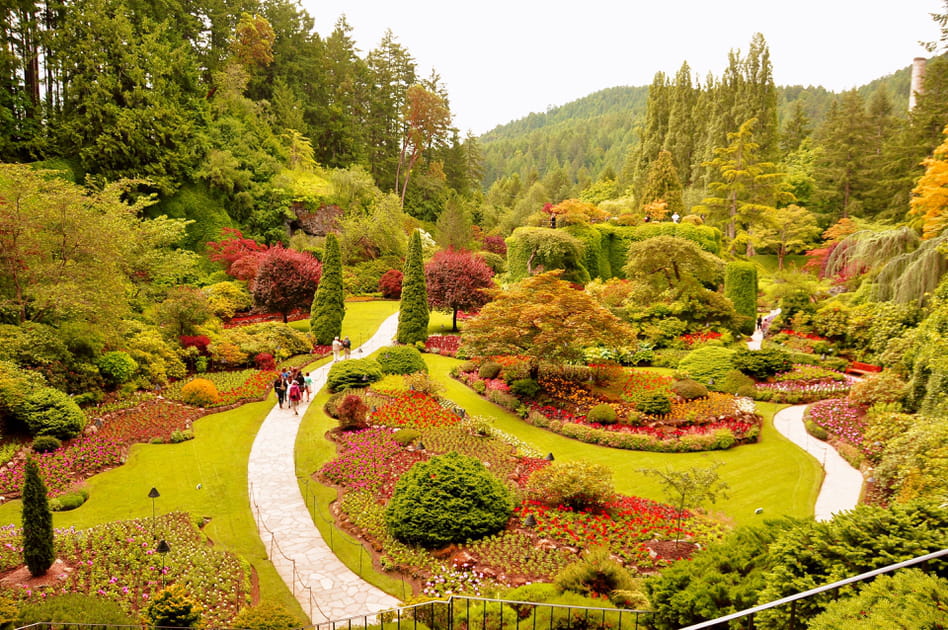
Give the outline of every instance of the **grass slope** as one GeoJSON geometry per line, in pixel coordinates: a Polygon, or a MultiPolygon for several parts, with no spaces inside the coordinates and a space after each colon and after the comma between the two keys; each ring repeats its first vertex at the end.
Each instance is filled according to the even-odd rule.
{"type": "Polygon", "coordinates": [[[559,461],[582,460],[603,464],[613,469],[616,488],[620,493],[667,501],[656,479],[642,474],[638,469],[686,469],[692,467],[706,467],[717,460],[725,463],[718,472],[729,485],[729,498],[708,507],[715,512],[720,512],[736,524],[748,524],[761,517],[754,513],[759,506],[766,517],[789,515],[799,517],[811,517],[823,475],[819,462],[778,433],[773,426],[773,414],[782,406],[771,404],[757,404],[766,421],[758,444],[741,446],[730,450],[701,453],[655,453],[623,450],[583,443],[527,424],[518,417],[487,401],[459,382],[449,377],[447,372],[460,361],[443,356],[426,354],[425,359],[431,375],[447,386],[445,396],[465,408],[469,413],[494,419],[494,426],[519,438],[543,452],[551,452],[559,461]]]}

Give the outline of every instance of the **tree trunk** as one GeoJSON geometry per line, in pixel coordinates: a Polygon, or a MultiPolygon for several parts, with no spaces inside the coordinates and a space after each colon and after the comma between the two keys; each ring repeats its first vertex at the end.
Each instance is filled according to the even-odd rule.
{"type": "Polygon", "coordinates": [[[457,321],[458,308],[454,308],[453,310],[452,327],[452,332],[458,332],[457,321]]]}

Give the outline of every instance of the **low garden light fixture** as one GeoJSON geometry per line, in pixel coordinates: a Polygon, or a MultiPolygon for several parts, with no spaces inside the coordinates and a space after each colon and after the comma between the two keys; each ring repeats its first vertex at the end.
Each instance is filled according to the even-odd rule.
{"type": "Polygon", "coordinates": [[[554,456],[551,451],[545,458],[548,461],[553,461],[555,460],[554,456]]]}
{"type": "Polygon", "coordinates": [[[152,500],[153,508],[153,536],[157,539],[156,520],[156,514],[155,501],[160,495],[159,491],[154,487],[152,487],[147,496],[152,500]]]}
{"type": "Polygon", "coordinates": [[[524,519],[523,523],[524,527],[531,528],[536,528],[537,522],[533,514],[528,514],[526,518],[524,519]]]}
{"type": "Polygon", "coordinates": [[[159,540],[159,542],[155,550],[161,557],[161,565],[162,587],[163,589],[165,581],[164,578],[165,556],[170,550],[170,546],[165,539],[159,540]]]}

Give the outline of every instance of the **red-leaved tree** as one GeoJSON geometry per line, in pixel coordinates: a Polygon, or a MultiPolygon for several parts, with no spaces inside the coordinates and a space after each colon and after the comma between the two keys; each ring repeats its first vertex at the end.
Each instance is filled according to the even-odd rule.
{"type": "Polygon", "coordinates": [[[390,269],[383,274],[379,281],[379,289],[385,299],[400,299],[401,295],[403,278],[403,272],[395,269],[390,269]]]}
{"type": "Polygon", "coordinates": [[[210,253],[209,258],[214,261],[222,263],[225,267],[225,272],[232,277],[249,282],[255,278],[261,255],[268,251],[268,247],[244,236],[239,229],[224,227],[222,231],[226,238],[216,242],[212,241],[207,243],[207,248],[210,253]]]}
{"type": "Polygon", "coordinates": [[[491,300],[485,290],[493,287],[493,272],[481,258],[466,250],[455,250],[451,248],[437,252],[425,267],[427,292],[429,307],[436,310],[453,312],[452,330],[457,331],[457,315],[459,310],[476,310],[491,300]]]}
{"type": "Polygon", "coordinates": [[[310,254],[275,245],[261,255],[252,290],[257,305],[281,313],[285,324],[288,314],[295,308],[309,309],[321,277],[322,264],[310,254]]]}

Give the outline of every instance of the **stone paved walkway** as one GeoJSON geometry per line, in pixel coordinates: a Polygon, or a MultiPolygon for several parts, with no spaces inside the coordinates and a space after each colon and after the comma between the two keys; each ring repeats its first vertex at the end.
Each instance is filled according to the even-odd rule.
{"type": "MultiPolygon", "coordinates": [[[[294,462],[294,448],[300,421],[309,405],[302,402],[298,416],[275,405],[261,426],[252,447],[248,467],[248,478],[251,506],[261,538],[276,569],[314,623],[363,615],[395,607],[399,604],[397,599],[368,584],[339,561],[315,526],[299,489],[294,462]]],[[[384,321],[376,333],[360,347],[364,357],[391,343],[397,329],[398,313],[384,321]]],[[[314,393],[325,385],[331,362],[311,372],[314,393]]],[[[352,355],[360,356],[356,348],[352,355]]]]}
{"type": "Polygon", "coordinates": [[[815,520],[829,520],[834,514],[853,509],[859,502],[863,484],[863,477],[860,471],[852,467],[832,446],[808,434],[804,428],[803,416],[807,405],[795,405],[778,411],[774,418],[774,424],[779,432],[812,455],[819,461],[825,473],[815,507],[815,520]]]}

